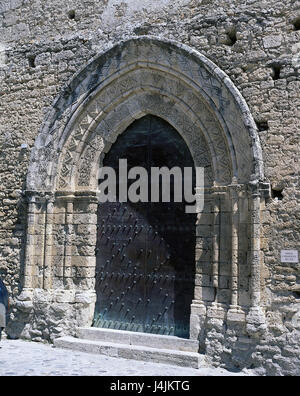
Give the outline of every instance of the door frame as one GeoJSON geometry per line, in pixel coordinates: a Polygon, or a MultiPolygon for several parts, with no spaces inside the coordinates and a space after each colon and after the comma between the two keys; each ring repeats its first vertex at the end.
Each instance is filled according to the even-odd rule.
{"type": "MultiPolygon", "coordinates": [[[[151,37],[140,37],[121,42],[94,58],[74,76],[54,102],[37,138],[31,156],[27,179],[28,221],[23,289],[18,301],[29,301],[27,331],[34,331],[36,326],[50,328],[51,338],[66,333],[74,333],[77,326],[91,324],[95,299],[95,254],[97,215],[97,171],[103,157],[117,137],[136,119],[146,114],[153,114],[166,120],[181,134],[192,154],[196,166],[204,166],[214,185],[205,191],[210,207],[199,216],[197,223],[197,235],[211,240],[209,264],[212,271],[213,286],[205,286],[205,273],[199,273],[195,285],[195,299],[192,305],[190,338],[198,339],[205,338],[204,324],[210,316],[248,324],[252,334],[260,334],[265,318],[261,300],[261,265],[260,250],[261,210],[269,191],[269,183],[264,179],[262,154],[256,125],[245,101],[228,76],[202,54],[180,43],[151,37]],[[222,303],[221,283],[220,259],[222,240],[219,218],[225,219],[228,233],[229,275],[227,292],[230,303],[222,303]],[[42,300],[48,308],[49,317],[45,326],[41,317],[36,318],[33,313],[42,300]],[[60,316],[61,332],[57,332],[51,320],[60,316]],[[211,301],[211,296],[217,288],[221,300],[211,301]],[[64,314],[51,311],[60,304],[64,314]],[[250,283],[243,287],[244,277],[249,277],[250,283]]],[[[205,260],[206,250],[199,238],[197,260],[205,260]]],[[[25,314],[20,307],[19,315],[25,314]]]]}

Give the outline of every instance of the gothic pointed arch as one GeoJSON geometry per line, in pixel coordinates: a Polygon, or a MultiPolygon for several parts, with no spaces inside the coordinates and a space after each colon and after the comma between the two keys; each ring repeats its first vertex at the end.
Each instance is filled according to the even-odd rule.
{"type": "Polygon", "coordinates": [[[190,145],[194,146],[192,140],[196,136],[203,136],[211,154],[217,183],[227,183],[230,178],[235,177],[240,184],[253,180],[264,180],[261,151],[255,123],[243,98],[225,73],[205,57],[196,51],[183,45],[154,38],[142,37],[119,43],[109,50],[91,60],[89,64],[76,74],[54,103],[37,139],[32,155],[27,180],[28,189],[44,191],[74,186],[75,169],[79,172],[78,163],[83,154],[91,155],[90,150],[86,150],[94,138],[101,151],[101,145],[116,138],[116,122],[119,131],[134,119],[148,112],[152,112],[164,118],[179,130],[190,145]]]}
{"type": "Polygon", "coordinates": [[[28,238],[24,287],[28,290],[43,289],[51,292],[54,296],[64,294],[74,310],[79,310],[68,326],[72,329],[77,325],[91,323],[95,293],[95,250],[97,221],[97,172],[104,154],[133,121],[149,114],[159,117],[176,129],[188,146],[196,166],[206,169],[206,204],[204,212],[198,215],[195,263],[197,270],[193,303],[191,313],[191,337],[198,339],[203,332],[201,328],[201,317],[207,315],[212,304],[216,310],[223,309],[229,321],[230,317],[260,325],[263,320],[260,309],[260,204],[265,190],[262,154],[256,126],[246,103],[228,76],[202,54],[184,45],[172,41],[143,36],[120,42],[94,58],[71,79],[54,102],[36,140],[32,153],[27,178],[27,193],[29,202],[28,235],[39,235],[44,244],[37,246],[32,238],[28,238]]]}

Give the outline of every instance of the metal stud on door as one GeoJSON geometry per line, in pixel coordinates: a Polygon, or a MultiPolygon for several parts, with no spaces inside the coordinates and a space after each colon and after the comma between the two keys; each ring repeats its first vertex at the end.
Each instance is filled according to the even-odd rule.
{"type": "MultiPolygon", "coordinates": [[[[134,203],[108,202],[99,204],[98,213],[98,225],[96,283],[97,298],[94,322],[94,326],[188,337],[189,329],[190,306],[193,298],[195,257],[194,258],[195,242],[195,216],[184,212],[185,203],[143,202],[134,203]]],[[[190,153],[181,137],[169,124],[153,116],[146,116],[133,124],[118,138],[105,158],[104,165],[113,167],[117,172],[119,158],[127,158],[129,168],[135,166],[143,166],[150,172],[152,166],[183,167],[193,165],[190,153]]]]}

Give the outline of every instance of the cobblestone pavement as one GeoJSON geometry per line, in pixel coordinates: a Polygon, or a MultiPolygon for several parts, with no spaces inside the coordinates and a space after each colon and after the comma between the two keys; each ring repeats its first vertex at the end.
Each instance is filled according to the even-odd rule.
{"type": "Polygon", "coordinates": [[[198,370],[190,368],[184,368],[162,364],[150,363],[110,357],[99,355],[56,348],[51,345],[21,340],[11,340],[3,339],[0,344],[0,376],[214,376],[247,375],[240,373],[232,373],[226,370],[214,368],[202,368],[198,370]]]}

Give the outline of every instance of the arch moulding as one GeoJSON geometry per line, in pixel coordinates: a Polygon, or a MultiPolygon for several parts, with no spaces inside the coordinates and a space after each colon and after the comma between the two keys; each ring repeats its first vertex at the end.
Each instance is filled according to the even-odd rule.
{"type": "Polygon", "coordinates": [[[59,321],[61,332],[51,333],[50,338],[66,333],[72,333],[77,326],[91,326],[95,299],[95,254],[97,219],[97,173],[103,157],[120,134],[135,120],[147,114],[152,114],[166,120],[180,133],[190,150],[196,166],[205,167],[205,208],[203,213],[198,214],[197,227],[195,296],[191,310],[191,338],[205,338],[205,323],[208,317],[220,317],[227,321],[244,323],[253,334],[265,324],[260,298],[260,207],[269,186],[264,181],[262,155],[256,126],[245,101],[226,74],[200,53],[182,44],[153,37],[140,37],[121,42],[94,58],[74,76],[54,102],[35,142],[27,177],[28,223],[24,287],[21,298],[32,301],[32,328],[37,326],[34,301],[46,300],[49,305],[64,304],[68,307],[59,321]]]}

